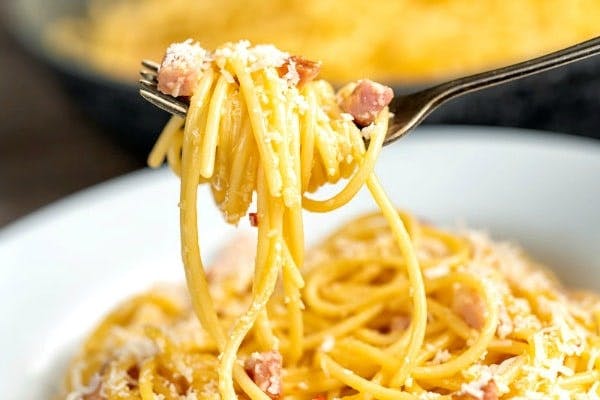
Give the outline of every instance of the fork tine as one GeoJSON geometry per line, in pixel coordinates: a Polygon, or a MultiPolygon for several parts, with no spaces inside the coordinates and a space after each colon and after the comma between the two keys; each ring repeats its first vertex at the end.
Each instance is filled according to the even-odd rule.
{"type": "Polygon", "coordinates": [[[142,97],[154,105],[174,115],[185,118],[188,109],[188,105],[185,102],[173,97],[160,92],[157,88],[157,73],[160,65],[154,61],[148,60],[142,60],[142,66],[148,70],[141,70],[140,73],[141,79],[139,80],[140,86],[139,92],[142,97]]]}
{"type": "Polygon", "coordinates": [[[148,81],[157,82],[157,75],[154,73],[147,71],[143,71],[143,70],[139,72],[141,77],[148,81]]]}
{"type": "Polygon", "coordinates": [[[188,107],[185,103],[181,102],[170,96],[162,94],[155,89],[151,87],[149,88],[143,88],[139,90],[140,95],[145,99],[154,105],[172,114],[180,117],[185,118],[187,113],[188,107]]]}
{"type": "Polygon", "coordinates": [[[142,62],[142,66],[143,66],[151,71],[156,72],[158,72],[158,70],[160,66],[160,64],[150,60],[143,60],[142,62]]]}
{"type": "Polygon", "coordinates": [[[149,80],[145,79],[140,79],[139,82],[143,87],[153,90],[156,90],[156,82],[154,81],[149,80]]]}

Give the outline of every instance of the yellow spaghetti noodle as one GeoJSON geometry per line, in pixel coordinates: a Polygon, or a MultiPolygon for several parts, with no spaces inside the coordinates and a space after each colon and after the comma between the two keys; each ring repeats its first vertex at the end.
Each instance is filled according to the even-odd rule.
{"type": "Polygon", "coordinates": [[[361,130],[341,111],[332,87],[324,81],[310,81],[300,88],[278,74],[278,54],[237,43],[215,50],[209,67],[201,74],[185,121],[175,117],[166,126],[148,160],[156,168],[165,158],[181,179],[181,243],[190,303],[178,292],[151,291],[126,302],[107,317],[85,343],[67,378],[68,400],[129,399],[316,399],[401,399],[474,398],[570,396],[597,396],[600,370],[599,303],[596,295],[574,295],[562,288],[552,276],[513,249],[494,244],[478,235],[457,235],[435,229],[395,210],[372,171],[387,129],[388,111],[383,109],[373,124],[361,130]],[[218,267],[208,276],[202,262],[198,238],[197,186],[206,182],[227,221],[235,224],[247,213],[255,192],[258,224],[256,254],[244,263],[253,271],[246,281],[242,270],[218,267]],[[350,222],[305,256],[302,207],[322,213],[342,206],[365,184],[381,211],[350,222]],[[243,364],[269,351],[283,356],[282,374],[268,376],[277,391],[265,390],[243,364]],[[306,194],[341,179],[348,179],[342,191],[328,200],[315,200],[306,194]],[[365,134],[371,137],[367,148],[362,140],[365,134]]]}

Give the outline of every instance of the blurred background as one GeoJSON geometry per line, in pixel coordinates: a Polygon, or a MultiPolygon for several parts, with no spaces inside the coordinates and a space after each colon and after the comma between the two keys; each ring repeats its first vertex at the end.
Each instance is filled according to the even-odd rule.
{"type": "MultiPolygon", "coordinates": [[[[600,35],[600,2],[596,0],[477,0],[382,0],[378,2],[318,0],[248,1],[171,0],[4,0],[0,5],[0,227],[48,203],[83,188],[145,166],[145,158],[168,115],[143,102],[136,92],[137,71],[141,58],[159,59],[167,44],[194,37],[209,49],[225,41],[247,38],[255,42],[273,42],[287,51],[324,61],[323,77],[338,83],[367,76],[393,86],[397,93],[410,91],[451,78],[530,58],[600,35]]],[[[600,138],[600,57],[466,97],[448,104],[428,118],[427,123],[496,125],[530,128],[600,138]]]]}

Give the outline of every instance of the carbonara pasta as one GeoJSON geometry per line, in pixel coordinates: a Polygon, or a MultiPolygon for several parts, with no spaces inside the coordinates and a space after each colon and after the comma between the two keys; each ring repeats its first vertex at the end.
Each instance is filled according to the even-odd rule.
{"type": "Polygon", "coordinates": [[[136,76],[141,58],[159,58],[168,44],[192,37],[211,48],[227,41],[247,38],[256,43],[273,43],[279,47],[324,62],[323,77],[338,83],[366,77],[401,85],[441,80],[526,59],[568,46],[598,35],[600,19],[600,3],[595,0],[415,0],[379,0],[375,3],[355,0],[248,0],[244,1],[232,0],[90,0],[87,14],[60,18],[49,26],[45,36],[47,44],[55,51],[111,76],[130,81],[136,76]]]}
{"type": "Polygon", "coordinates": [[[187,119],[171,118],[149,157],[150,166],[159,166],[165,158],[180,180],[181,244],[189,301],[180,292],[149,291],[122,304],[97,327],[74,362],[67,379],[68,400],[159,399],[402,399],[597,398],[600,369],[598,325],[600,318],[597,296],[566,291],[549,273],[510,247],[495,244],[478,234],[448,234],[395,210],[372,170],[387,130],[391,89],[367,80],[351,83],[336,93],[326,81],[316,80],[320,64],[284,53],[269,45],[253,46],[243,40],[208,51],[189,41],[170,46],[159,71],[159,88],[167,94],[191,97],[187,119]],[[207,183],[226,221],[235,224],[248,214],[258,236],[249,246],[240,240],[206,273],[198,241],[197,185],[207,183]],[[349,222],[305,256],[302,209],[322,213],[342,207],[365,185],[380,211],[349,222]],[[324,185],[344,179],[343,189],[329,199],[316,199],[309,194],[324,185]]]}

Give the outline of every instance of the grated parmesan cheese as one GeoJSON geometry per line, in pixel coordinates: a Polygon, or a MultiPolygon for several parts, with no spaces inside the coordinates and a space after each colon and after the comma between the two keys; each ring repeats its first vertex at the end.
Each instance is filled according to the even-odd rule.
{"type": "Polygon", "coordinates": [[[101,393],[104,397],[108,397],[107,392],[116,394],[119,396],[123,397],[127,396],[128,390],[129,377],[126,371],[114,368],[111,368],[107,378],[103,386],[102,385],[101,393]]]}
{"type": "Polygon", "coordinates": [[[324,352],[329,352],[334,348],[335,344],[335,339],[332,335],[327,335],[321,344],[320,349],[324,352]]]}
{"type": "Polygon", "coordinates": [[[183,42],[170,44],[166,51],[163,63],[177,67],[181,67],[185,68],[189,66],[197,67],[202,66],[206,68],[211,60],[211,56],[209,52],[203,48],[200,44],[195,42],[191,39],[188,39],[183,42]]]}
{"type": "Polygon", "coordinates": [[[250,42],[246,40],[229,43],[216,49],[213,54],[215,62],[220,68],[225,68],[227,61],[233,58],[238,58],[244,63],[250,72],[254,72],[269,67],[280,67],[288,60],[289,54],[278,49],[275,46],[266,44],[262,45],[251,46],[250,42]]]}
{"type": "Polygon", "coordinates": [[[442,397],[441,394],[433,392],[423,392],[418,395],[418,399],[421,400],[436,400],[441,398],[442,397]]]}
{"type": "Polygon", "coordinates": [[[72,392],[67,395],[65,400],[80,400],[84,398],[84,397],[93,393],[98,389],[101,383],[101,378],[99,374],[94,374],[91,378],[89,384],[86,386],[82,385],[81,380],[81,368],[77,368],[73,371],[77,371],[77,375],[76,380],[74,383],[74,388],[72,392]]]}
{"type": "Polygon", "coordinates": [[[375,124],[371,124],[361,129],[361,133],[362,137],[366,140],[370,140],[371,135],[374,131],[376,129],[376,125],[375,124]]]}
{"type": "Polygon", "coordinates": [[[431,363],[435,365],[440,364],[446,362],[450,360],[451,356],[450,352],[446,349],[440,349],[442,350],[438,350],[431,361],[431,363]]]}
{"type": "Polygon", "coordinates": [[[475,398],[475,399],[482,400],[485,394],[483,388],[492,380],[494,376],[491,370],[488,366],[482,366],[474,365],[471,369],[475,369],[477,374],[478,374],[478,378],[470,382],[461,384],[461,388],[458,394],[464,394],[469,395],[475,398]],[[478,368],[472,368],[474,367],[480,367],[478,368]]]}
{"type": "Polygon", "coordinates": [[[300,80],[300,77],[296,67],[296,62],[291,58],[287,61],[287,65],[286,72],[282,78],[286,80],[289,86],[297,86],[300,80]]]}

